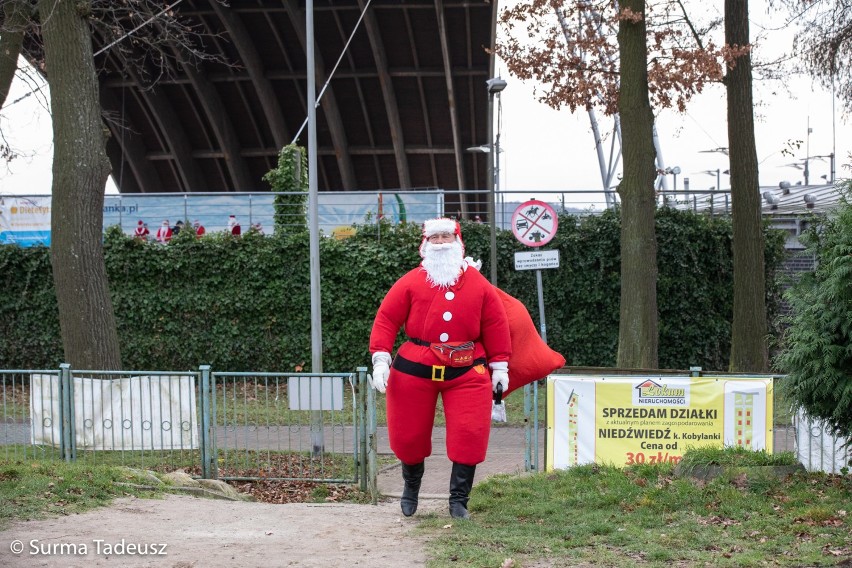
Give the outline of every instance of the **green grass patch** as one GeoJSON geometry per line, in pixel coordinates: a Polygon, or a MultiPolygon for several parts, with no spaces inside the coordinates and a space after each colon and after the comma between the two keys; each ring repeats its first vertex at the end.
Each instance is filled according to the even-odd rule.
{"type": "Polygon", "coordinates": [[[115,497],[151,495],[152,492],[135,489],[120,483],[144,484],[146,480],[127,469],[113,466],[56,461],[16,461],[0,460],[0,529],[5,528],[11,521],[39,519],[55,515],[65,515],[84,511],[110,503],[115,497]]]}
{"type": "Polygon", "coordinates": [[[444,513],[425,515],[417,530],[430,538],[430,568],[457,566],[486,567],[501,566],[510,557],[515,566],[680,566],[833,566],[852,557],[852,510],[852,477],[800,473],[764,486],[720,478],[706,483],[675,476],[672,464],[623,468],[588,466],[526,476],[495,476],[474,487],[470,503],[471,521],[449,522],[444,513]]]}
{"type": "Polygon", "coordinates": [[[769,453],[765,451],[753,451],[738,447],[731,446],[722,448],[705,446],[703,447],[688,447],[684,453],[681,462],[682,466],[700,466],[713,465],[737,467],[772,466],[793,466],[799,464],[796,456],[791,452],[769,453]]]}
{"type": "MultiPolygon", "coordinates": [[[[356,465],[352,454],[326,452],[318,456],[313,456],[308,452],[275,451],[271,450],[219,450],[217,455],[218,477],[255,478],[260,480],[281,478],[325,481],[330,480],[349,480],[355,478],[356,465]]],[[[129,450],[125,451],[78,451],[75,463],[92,467],[107,466],[146,469],[162,473],[178,470],[183,470],[196,477],[201,477],[201,450],[129,450]]],[[[53,463],[63,463],[58,449],[39,446],[0,446],[0,460],[4,449],[9,457],[6,461],[44,460],[53,463]]],[[[396,458],[391,455],[377,455],[379,468],[396,463],[396,458]]]]}

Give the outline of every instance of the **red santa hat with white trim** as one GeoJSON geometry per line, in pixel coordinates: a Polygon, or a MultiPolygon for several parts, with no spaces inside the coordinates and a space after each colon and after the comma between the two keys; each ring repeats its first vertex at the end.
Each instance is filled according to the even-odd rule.
{"type": "Polygon", "coordinates": [[[438,233],[447,233],[454,234],[459,242],[462,242],[461,231],[459,223],[456,220],[448,218],[437,218],[426,220],[423,225],[423,238],[426,239],[438,233]]]}
{"type": "MultiPolygon", "coordinates": [[[[461,233],[460,225],[456,220],[448,218],[438,218],[426,220],[423,225],[423,242],[433,235],[440,233],[447,233],[454,234],[457,241],[462,245],[462,251],[464,251],[464,244],[461,233]]],[[[422,250],[422,242],[421,247],[422,250]]]]}

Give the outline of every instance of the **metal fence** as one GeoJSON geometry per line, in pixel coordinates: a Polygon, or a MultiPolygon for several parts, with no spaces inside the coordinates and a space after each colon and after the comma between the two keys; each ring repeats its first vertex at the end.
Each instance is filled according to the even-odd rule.
{"type": "Polygon", "coordinates": [[[0,370],[0,457],[7,460],[54,459],[142,467],[159,471],[182,469],[198,477],[225,479],[274,479],[358,483],[366,490],[370,471],[369,432],[375,433],[375,400],[367,396],[366,368],[347,373],[243,373],[213,372],[205,365],[197,371],[126,371],[72,370],[68,364],[57,370],[0,370]],[[372,431],[367,427],[372,415],[372,431]]]}
{"type": "MultiPolygon", "coordinates": [[[[117,372],[72,370],[67,364],[56,370],[0,370],[0,458],[7,460],[61,459],[148,468],[159,471],[182,469],[198,477],[237,480],[276,479],[354,483],[376,495],[377,456],[376,401],[373,390],[367,386],[367,368],[359,368],[353,373],[308,373],[214,372],[204,365],[197,371],[117,372]]],[[[852,461],[852,448],[826,430],[823,424],[790,411],[775,389],[773,451],[793,451],[808,470],[838,473],[852,461]]],[[[537,383],[525,387],[525,470],[540,471],[541,440],[539,407],[546,407],[546,394],[540,394],[537,383]]]]}

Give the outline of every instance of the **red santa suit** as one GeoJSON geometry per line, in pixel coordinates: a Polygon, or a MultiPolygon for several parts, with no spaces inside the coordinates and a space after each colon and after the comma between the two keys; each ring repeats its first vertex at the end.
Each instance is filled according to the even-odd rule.
{"type": "Polygon", "coordinates": [[[391,352],[398,332],[403,325],[409,340],[403,343],[394,359],[386,386],[388,432],[391,449],[404,464],[420,463],[432,453],[431,437],[438,395],[441,395],[446,419],[447,458],[456,463],[475,465],[485,460],[491,421],[492,383],[489,365],[497,362],[505,367],[511,354],[509,327],[504,307],[493,286],[475,269],[465,265],[457,281],[450,286],[441,286],[429,281],[422,265],[406,274],[395,283],[381,303],[371,332],[370,353],[391,352]],[[473,341],[473,364],[465,367],[448,367],[428,344],[473,341]]]}
{"type": "Polygon", "coordinates": [[[170,242],[173,233],[167,221],[159,227],[155,235],[157,241],[164,244],[170,242]]]}
{"type": "Polygon", "coordinates": [[[233,236],[241,236],[241,226],[237,221],[234,215],[230,215],[228,223],[229,229],[233,236]]]}
{"type": "Polygon", "coordinates": [[[139,219],[137,226],[134,231],[134,236],[142,239],[146,239],[149,234],[149,229],[145,226],[143,221],[139,219]]]}

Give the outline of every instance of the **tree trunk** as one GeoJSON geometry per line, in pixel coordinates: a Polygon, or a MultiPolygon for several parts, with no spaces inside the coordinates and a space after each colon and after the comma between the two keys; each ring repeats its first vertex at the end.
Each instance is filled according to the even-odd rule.
{"type": "Polygon", "coordinates": [[[101,118],[90,33],[85,17],[91,3],[78,0],[39,0],[39,10],[44,41],[45,65],[49,81],[53,122],[54,146],[51,227],[51,259],[58,304],[61,333],[66,361],[74,368],[116,370],[121,368],[119,343],[106,273],[102,242],[103,194],[110,168],[105,151],[105,131],[101,118]]]}
{"type": "Polygon", "coordinates": [[[650,106],[648,88],[645,7],[645,0],[630,0],[619,3],[622,10],[628,9],[644,17],[636,22],[622,18],[619,23],[618,38],[620,61],[620,85],[618,107],[621,122],[623,157],[623,178],[618,187],[621,203],[621,284],[619,337],[617,365],[622,368],[656,368],[658,364],[658,320],[656,291],[657,271],[655,225],[655,149],[653,143],[653,114],[650,106]]]}
{"type": "MultiPolygon", "coordinates": [[[[766,342],[767,329],[765,295],[764,240],[763,236],[757,159],[754,130],[752,83],[752,69],[750,55],[746,54],[736,59],[726,76],[727,110],[731,182],[733,245],[733,276],[734,290],[731,356],[729,369],[733,372],[765,372],[769,369],[766,342]]],[[[745,46],[749,44],[748,0],[725,0],[725,37],[727,45],[745,46]]]]}
{"type": "Polygon", "coordinates": [[[4,105],[17,68],[17,62],[20,52],[26,27],[30,20],[31,12],[30,0],[6,0],[3,4],[3,25],[0,29],[0,108],[4,105]]]}

